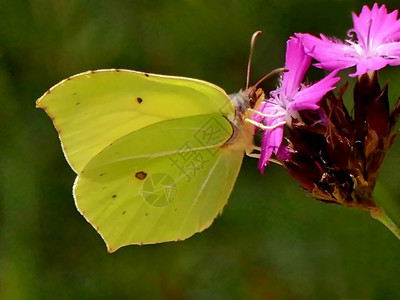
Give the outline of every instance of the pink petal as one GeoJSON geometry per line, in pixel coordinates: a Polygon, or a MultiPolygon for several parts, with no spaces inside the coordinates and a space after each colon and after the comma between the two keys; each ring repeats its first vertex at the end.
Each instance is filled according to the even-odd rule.
{"type": "MultiPolygon", "coordinates": [[[[273,152],[277,153],[283,139],[283,134],[284,124],[274,129],[269,130],[265,130],[262,139],[262,147],[260,158],[258,163],[258,167],[263,175],[265,166],[269,164],[269,160],[271,157],[273,152]]],[[[285,117],[277,117],[269,122],[265,122],[269,125],[273,125],[283,121],[285,117]]]]}
{"type": "MultiPolygon", "coordinates": [[[[257,123],[261,123],[261,122],[263,118],[263,117],[258,114],[254,113],[253,113],[251,117],[252,119],[253,120],[257,122],[257,123]]],[[[258,109],[258,111],[262,112],[263,113],[264,113],[265,107],[267,103],[265,102],[263,102],[258,109]]]]}
{"type": "Polygon", "coordinates": [[[281,145],[276,153],[276,155],[280,160],[285,161],[289,160],[290,158],[290,153],[292,152],[290,147],[288,146],[281,145]]]}
{"type": "MultiPolygon", "coordinates": [[[[284,125],[282,125],[276,128],[264,130],[262,140],[261,151],[260,158],[258,163],[258,167],[263,174],[265,166],[269,164],[269,160],[271,157],[273,152],[277,153],[280,146],[282,142],[284,125]]],[[[278,114],[282,114],[282,108],[277,106],[274,99],[268,99],[269,102],[263,103],[262,107],[260,107],[260,112],[270,115],[278,114]]],[[[271,126],[284,121],[285,116],[278,116],[276,117],[263,117],[263,124],[267,126],[271,126]]]]}
{"type": "Polygon", "coordinates": [[[357,65],[357,69],[355,73],[349,74],[350,77],[355,77],[366,73],[371,70],[379,70],[385,67],[390,61],[389,59],[384,58],[377,56],[373,57],[371,57],[365,58],[359,61],[357,65]]]}
{"type": "Polygon", "coordinates": [[[321,80],[312,85],[308,87],[304,88],[297,93],[293,99],[293,102],[290,103],[287,108],[288,111],[295,111],[307,109],[315,110],[319,108],[317,104],[328,91],[335,89],[335,85],[340,79],[340,77],[335,77],[338,72],[338,70],[332,72],[327,76],[321,80]]]}
{"type": "MultiPolygon", "coordinates": [[[[275,99],[273,98],[271,98],[266,101],[268,102],[263,102],[258,110],[262,113],[268,115],[279,115],[283,113],[285,113],[285,109],[284,109],[277,104],[275,99]]],[[[258,121],[256,122],[261,122],[262,119],[266,119],[269,117],[263,117],[259,115],[254,114],[256,117],[258,121]]]]}
{"type": "Polygon", "coordinates": [[[360,45],[365,49],[374,48],[378,47],[380,44],[392,41],[398,39],[400,36],[400,20],[397,21],[398,11],[396,10],[388,14],[385,4],[379,7],[375,2],[371,11],[368,6],[364,6],[359,16],[354,13],[353,14],[354,31],[356,32],[360,45]]]}
{"type": "Polygon", "coordinates": [[[282,85],[283,95],[290,96],[297,92],[305,74],[309,67],[311,63],[311,58],[305,54],[303,46],[300,40],[292,36],[287,42],[286,55],[285,68],[289,70],[283,74],[282,85]]]}
{"type": "Polygon", "coordinates": [[[388,64],[391,66],[399,66],[400,64],[400,59],[396,59],[394,60],[390,60],[390,62],[388,64]]]}
{"type": "Polygon", "coordinates": [[[387,43],[382,45],[377,48],[378,55],[382,57],[386,57],[389,60],[399,59],[400,57],[400,42],[393,42],[391,43],[387,43]]]}
{"type": "Polygon", "coordinates": [[[321,63],[314,65],[324,69],[330,70],[343,69],[353,66],[357,63],[357,59],[358,55],[354,48],[348,45],[334,41],[328,38],[321,34],[321,39],[309,34],[299,34],[299,33],[295,35],[300,38],[307,54],[315,59],[321,63]]]}

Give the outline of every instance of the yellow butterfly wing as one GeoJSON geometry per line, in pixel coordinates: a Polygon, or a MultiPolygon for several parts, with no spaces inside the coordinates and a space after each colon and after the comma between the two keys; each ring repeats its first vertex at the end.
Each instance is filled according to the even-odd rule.
{"type": "Polygon", "coordinates": [[[225,92],[216,86],[204,81],[180,77],[165,76],[127,70],[112,69],[85,72],[65,79],[45,93],[37,102],[37,107],[44,109],[52,119],[55,127],[57,128],[65,155],[70,165],[76,173],[80,172],[88,161],[112,142],[125,135],[148,125],[168,119],[218,112],[228,117],[232,117],[234,109],[225,92]]]}
{"type": "Polygon", "coordinates": [[[166,76],[123,70],[100,70],[76,75],[61,82],[52,88],[37,101],[37,106],[44,109],[51,118],[59,134],[65,156],[73,169],[78,174],[74,187],[74,196],[77,208],[104,239],[110,252],[128,244],[145,244],[184,239],[208,227],[222,210],[234,185],[245,151],[252,142],[252,128],[236,124],[235,110],[227,94],[220,88],[207,82],[187,78],[166,76]]]}
{"type": "Polygon", "coordinates": [[[144,244],[183,240],[208,227],[222,210],[228,199],[239,171],[244,153],[243,149],[230,145],[228,141],[233,136],[233,129],[229,121],[217,114],[210,114],[163,121],[138,130],[119,139],[91,160],[77,178],[74,188],[74,195],[78,209],[100,234],[106,242],[108,251],[112,252],[125,245],[134,244],[144,244]]]}

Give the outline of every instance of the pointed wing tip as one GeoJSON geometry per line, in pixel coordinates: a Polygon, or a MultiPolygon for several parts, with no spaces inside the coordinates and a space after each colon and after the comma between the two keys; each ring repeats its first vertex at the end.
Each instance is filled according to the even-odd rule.
{"type": "Polygon", "coordinates": [[[107,252],[111,254],[118,250],[120,248],[114,248],[116,249],[109,247],[107,244],[107,252]]]}
{"type": "Polygon", "coordinates": [[[45,97],[50,94],[51,94],[51,89],[50,89],[46,91],[41,97],[36,100],[35,105],[36,103],[36,108],[46,109],[46,105],[45,107],[42,102],[45,97]]]}
{"type": "Polygon", "coordinates": [[[142,246],[148,244],[156,244],[160,242],[141,243],[137,243],[137,242],[121,244],[113,246],[113,247],[106,242],[103,237],[102,237],[106,245],[107,251],[107,252],[111,254],[115,252],[121,248],[123,247],[135,245],[136,246],[142,246]]]}
{"type": "Polygon", "coordinates": [[[124,246],[128,246],[125,244],[116,245],[118,244],[113,245],[109,244],[103,236],[99,231],[97,231],[103,240],[106,245],[107,251],[107,252],[111,254],[115,252],[119,249],[124,246]]]}
{"type": "Polygon", "coordinates": [[[45,108],[41,103],[43,99],[47,96],[51,94],[54,89],[62,85],[66,82],[77,77],[85,76],[101,72],[116,72],[125,71],[127,70],[117,69],[101,69],[97,70],[90,70],[73,75],[66,78],[54,85],[44,93],[41,97],[36,100],[36,107],[39,108],[45,109],[45,108]]]}

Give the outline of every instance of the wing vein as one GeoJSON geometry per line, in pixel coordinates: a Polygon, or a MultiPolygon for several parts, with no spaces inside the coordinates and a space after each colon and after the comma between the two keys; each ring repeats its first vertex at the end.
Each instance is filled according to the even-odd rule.
{"type": "Polygon", "coordinates": [[[179,153],[185,153],[189,152],[205,150],[215,148],[220,146],[224,144],[224,141],[220,143],[215,145],[208,146],[204,146],[179,150],[178,151],[175,149],[171,151],[162,152],[158,153],[150,154],[145,154],[133,156],[130,156],[119,159],[112,160],[111,159],[109,163],[113,163],[123,161],[134,159],[147,158],[154,158],[171,155],[179,153]]]}
{"type": "Polygon", "coordinates": [[[180,232],[179,236],[180,235],[182,234],[182,230],[188,218],[200,197],[202,193],[209,181],[211,176],[213,173],[222,156],[219,156],[214,164],[210,170],[210,171],[199,191],[194,201],[182,223],[181,227],[179,231],[180,232]]]}

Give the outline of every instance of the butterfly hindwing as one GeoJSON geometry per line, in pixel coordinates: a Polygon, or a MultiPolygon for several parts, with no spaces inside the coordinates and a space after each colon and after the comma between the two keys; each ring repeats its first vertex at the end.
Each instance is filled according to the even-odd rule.
{"type": "Polygon", "coordinates": [[[89,161],[77,178],[74,188],[74,195],[78,209],[98,231],[106,242],[110,253],[127,244],[145,244],[184,239],[208,227],[225,205],[237,177],[244,153],[243,149],[230,149],[227,143],[234,133],[234,129],[229,121],[219,114],[207,114],[198,116],[179,118],[160,122],[150,125],[126,135],[111,144],[89,161]]]}

